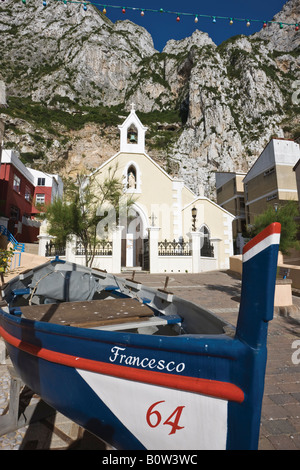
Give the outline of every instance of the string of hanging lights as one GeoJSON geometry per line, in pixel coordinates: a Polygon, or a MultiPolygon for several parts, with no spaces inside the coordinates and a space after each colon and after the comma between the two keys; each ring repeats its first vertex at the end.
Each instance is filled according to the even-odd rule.
{"type": "MultiPolygon", "coordinates": [[[[148,12],[153,13],[176,15],[176,22],[180,22],[182,17],[192,17],[195,23],[198,23],[199,19],[211,19],[214,24],[219,20],[227,20],[231,26],[235,22],[244,22],[248,28],[253,23],[261,23],[264,28],[272,24],[277,24],[281,30],[285,26],[290,27],[294,27],[295,31],[299,31],[299,23],[290,23],[282,21],[266,20],[259,19],[241,18],[223,16],[192,13],[173,11],[167,10],[162,8],[158,9],[144,8],[128,6],[124,6],[107,4],[103,4],[96,2],[81,0],[43,0],[42,3],[45,8],[51,1],[60,2],[65,5],[72,4],[80,4],[86,12],[88,5],[93,5],[102,10],[103,14],[107,14],[107,9],[119,9],[124,15],[129,10],[134,11],[138,11],[142,17],[148,12]]],[[[27,0],[22,0],[22,4],[26,4],[27,0]]]]}

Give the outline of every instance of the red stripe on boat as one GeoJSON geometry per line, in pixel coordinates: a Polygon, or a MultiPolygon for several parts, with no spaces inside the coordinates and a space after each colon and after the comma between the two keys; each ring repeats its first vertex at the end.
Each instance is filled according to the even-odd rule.
{"type": "Polygon", "coordinates": [[[194,392],[218,398],[241,403],[244,401],[244,392],[234,384],[213,380],[168,374],[159,372],[149,371],[112,364],[74,356],[42,348],[23,341],[11,335],[0,326],[0,333],[7,342],[13,346],[25,352],[51,362],[79,369],[87,370],[92,372],[145,383],[191,392],[194,392]]]}
{"type": "Polygon", "coordinates": [[[265,229],[257,235],[244,246],[243,250],[243,254],[250,250],[252,248],[259,243],[271,235],[276,234],[280,234],[281,228],[281,224],[277,222],[275,222],[271,224],[265,229]]]}

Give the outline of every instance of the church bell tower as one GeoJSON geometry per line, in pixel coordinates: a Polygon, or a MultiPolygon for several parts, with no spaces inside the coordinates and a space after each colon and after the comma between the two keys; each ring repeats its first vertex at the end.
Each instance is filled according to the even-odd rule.
{"type": "Polygon", "coordinates": [[[143,126],[141,122],[137,116],[135,112],[135,107],[133,103],[131,106],[131,111],[129,115],[123,123],[123,124],[118,126],[120,130],[120,152],[129,153],[145,153],[145,134],[147,130],[147,127],[143,126]]]}

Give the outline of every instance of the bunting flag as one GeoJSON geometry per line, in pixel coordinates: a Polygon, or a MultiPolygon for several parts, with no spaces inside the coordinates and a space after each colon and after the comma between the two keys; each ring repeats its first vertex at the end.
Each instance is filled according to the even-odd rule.
{"type": "MultiPolygon", "coordinates": [[[[42,0],[45,8],[51,1],[60,2],[66,5],[69,4],[80,4],[86,12],[88,5],[92,5],[102,10],[105,15],[109,9],[118,9],[121,13],[125,15],[127,11],[135,11],[140,12],[141,17],[148,13],[168,14],[176,16],[176,21],[179,23],[182,17],[188,17],[193,18],[195,23],[198,23],[199,19],[211,19],[214,24],[219,20],[226,21],[231,25],[235,22],[244,22],[248,28],[253,23],[261,23],[262,27],[265,28],[269,25],[273,24],[277,24],[281,30],[284,26],[293,27],[297,32],[299,29],[299,23],[290,23],[282,21],[267,20],[246,18],[239,18],[231,16],[225,16],[211,15],[196,13],[191,13],[167,10],[162,8],[158,9],[144,8],[138,7],[103,4],[96,2],[81,0],[42,0]]],[[[22,0],[23,4],[26,4],[27,0],[22,0]]]]}

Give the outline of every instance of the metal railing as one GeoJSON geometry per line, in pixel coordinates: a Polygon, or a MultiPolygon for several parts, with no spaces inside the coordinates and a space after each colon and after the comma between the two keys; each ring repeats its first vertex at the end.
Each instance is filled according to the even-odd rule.
{"type": "Polygon", "coordinates": [[[45,257],[65,256],[66,252],[65,245],[58,244],[51,241],[49,242],[47,242],[45,246],[45,257]]]}
{"type": "Polygon", "coordinates": [[[208,238],[204,238],[204,242],[200,252],[200,256],[203,257],[214,257],[214,246],[213,246],[208,238]]]}
{"type": "Polygon", "coordinates": [[[21,255],[25,250],[25,244],[17,241],[12,234],[8,231],[6,227],[2,225],[0,225],[0,235],[5,235],[8,241],[8,242],[12,243],[14,252],[14,256],[12,258],[11,262],[10,269],[13,269],[21,264],[21,255]]]}
{"type": "Polygon", "coordinates": [[[190,243],[188,241],[184,241],[184,239],[169,241],[165,239],[164,241],[158,243],[158,255],[161,256],[191,256],[192,252],[191,251],[190,243]]]}
{"type": "Polygon", "coordinates": [[[113,247],[112,245],[112,241],[107,241],[105,240],[98,242],[95,247],[95,250],[89,248],[86,254],[86,250],[81,242],[77,242],[76,245],[76,255],[85,255],[87,254],[89,256],[93,255],[98,256],[111,256],[113,247]]]}

